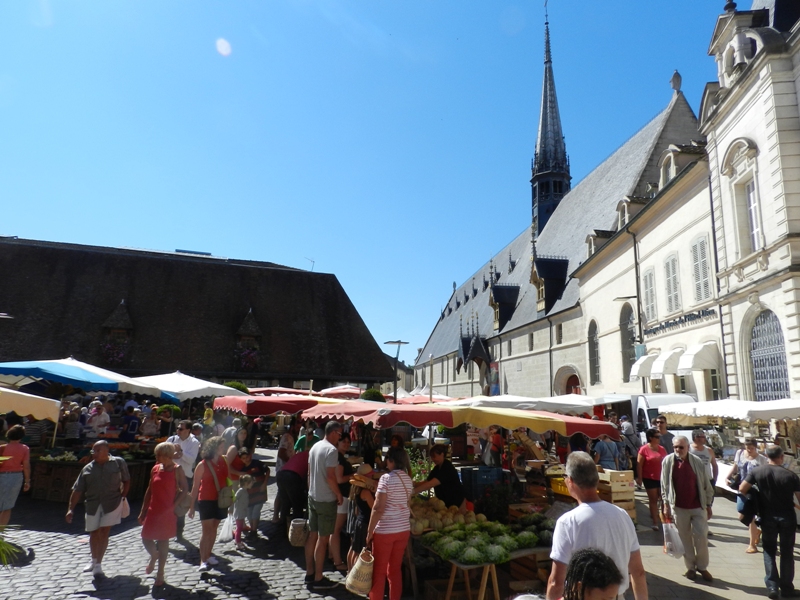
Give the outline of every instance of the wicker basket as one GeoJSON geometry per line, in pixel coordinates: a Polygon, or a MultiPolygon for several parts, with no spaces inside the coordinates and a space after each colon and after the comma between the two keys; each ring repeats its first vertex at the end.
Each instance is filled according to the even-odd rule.
{"type": "Polygon", "coordinates": [[[308,523],[306,519],[294,519],[291,523],[289,533],[289,539],[291,546],[300,547],[304,546],[307,540],[309,533],[308,523]]]}
{"type": "Polygon", "coordinates": [[[372,586],[372,579],[374,562],[374,558],[369,550],[363,549],[354,566],[350,571],[347,576],[345,585],[347,590],[354,594],[368,596],[372,586]]]}

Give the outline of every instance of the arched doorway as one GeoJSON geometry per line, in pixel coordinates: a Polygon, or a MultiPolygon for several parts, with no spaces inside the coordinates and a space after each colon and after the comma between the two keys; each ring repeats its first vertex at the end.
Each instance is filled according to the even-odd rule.
{"type": "Polygon", "coordinates": [[[576,394],[580,395],[582,392],[579,379],[577,375],[573,374],[568,377],[565,386],[565,394],[576,394]]]}
{"type": "Polygon", "coordinates": [[[766,309],[757,316],[751,332],[750,351],[750,359],[752,368],[755,400],[760,401],[783,399],[790,397],[790,391],[784,339],[780,322],[775,313],[766,309]]]}

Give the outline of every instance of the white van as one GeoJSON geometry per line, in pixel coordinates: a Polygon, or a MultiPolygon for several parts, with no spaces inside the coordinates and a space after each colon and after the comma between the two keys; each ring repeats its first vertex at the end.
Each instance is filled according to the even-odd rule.
{"type": "Polygon", "coordinates": [[[697,402],[697,398],[689,394],[650,393],[652,394],[606,394],[603,398],[606,404],[611,406],[618,416],[628,415],[635,424],[637,432],[641,435],[642,443],[646,442],[644,432],[653,426],[653,421],[660,412],[659,407],[674,404],[697,402]]]}

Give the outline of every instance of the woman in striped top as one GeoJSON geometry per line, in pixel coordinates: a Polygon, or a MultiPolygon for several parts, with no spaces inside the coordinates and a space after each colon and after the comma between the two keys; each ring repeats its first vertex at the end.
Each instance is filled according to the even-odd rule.
{"type": "Polygon", "coordinates": [[[367,532],[367,545],[372,541],[374,560],[372,587],[369,596],[370,600],[383,600],[385,583],[388,576],[390,600],[400,600],[402,593],[402,578],[401,567],[410,533],[410,514],[408,502],[413,490],[413,483],[409,475],[410,461],[405,449],[401,447],[391,447],[387,453],[385,461],[389,472],[380,478],[367,532]]]}

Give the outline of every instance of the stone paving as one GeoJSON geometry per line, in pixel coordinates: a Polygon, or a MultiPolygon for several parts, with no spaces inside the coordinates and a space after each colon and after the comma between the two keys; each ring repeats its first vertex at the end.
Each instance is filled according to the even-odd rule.
{"type": "MultiPolygon", "coordinates": [[[[302,582],[305,574],[302,548],[292,548],[284,537],[271,523],[271,500],[265,506],[258,539],[247,543],[246,551],[236,551],[232,542],[214,546],[220,565],[207,573],[198,572],[199,520],[187,520],[184,542],[172,541],[166,575],[167,586],[153,589],[154,578],[143,573],[148,558],[141,543],[140,529],[135,519],[140,506],[132,506],[132,515],[113,530],[108,552],[103,564],[107,577],[98,581],[80,571],[89,561],[88,536],[83,530],[83,514],[77,514],[71,526],[63,521],[64,505],[31,500],[22,497],[12,515],[12,523],[19,524],[21,529],[9,532],[9,540],[33,551],[34,557],[28,564],[0,570],[0,599],[52,600],[90,598],[102,600],[165,599],[188,599],[211,600],[227,598],[254,600],[290,599],[354,599],[344,588],[342,576],[330,572],[326,575],[342,584],[323,595],[310,592],[302,582]]],[[[711,584],[683,579],[684,563],[663,554],[661,534],[650,530],[645,493],[637,492],[640,540],[651,598],[656,600],[682,598],[702,600],[765,597],[763,562],[762,554],[745,555],[747,530],[737,521],[734,502],[725,498],[717,498],[711,523],[711,562],[709,569],[716,580],[711,584]]],[[[446,567],[440,567],[438,573],[429,575],[439,578],[446,575],[446,567]]],[[[270,498],[274,497],[276,487],[274,481],[269,487],[270,498]]],[[[498,570],[504,583],[509,579],[502,568],[498,570]]]]}

